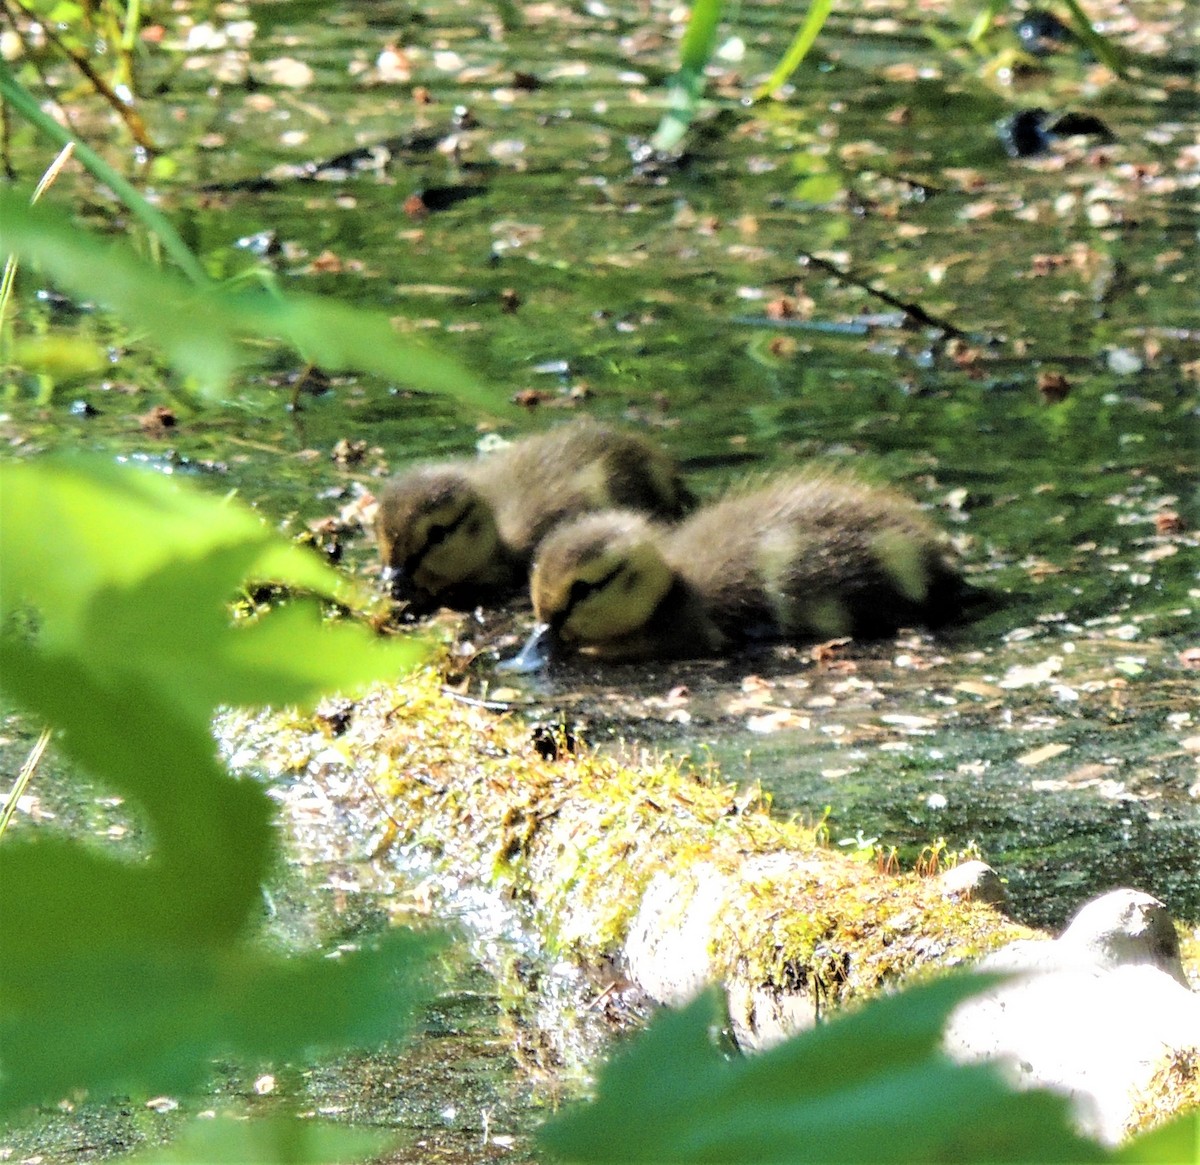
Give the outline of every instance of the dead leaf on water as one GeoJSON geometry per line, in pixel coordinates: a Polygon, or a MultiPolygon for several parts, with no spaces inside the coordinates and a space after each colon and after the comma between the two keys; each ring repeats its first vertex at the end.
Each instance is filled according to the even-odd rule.
{"type": "Polygon", "coordinates": [[[749,731],[764,734],[792,728],[809,729],[812,723],[811,718],[791,709],[779,709],[748,718],[746,726],[749,731]]]}
{"type": "Polygon", "coordinates": [[[1063,661],[1061,656],[1051,656],[1041,662],[1031,665],[1015,665],[1009,668],[999,686],[1004,689],[1015,689],[1045,683],[1061,670],[1063,661]]]}
{"type": "Polygon", "coordinates": [[[282,57],[262,63],[261,69],[262,76],[268,84],[289,88],[304,88],[312,84],[315,75],[311,67],[304,62],[294,58],[282,57]]]}
{"type": "Polygon", "coordinates": [[[1017,763],[1027,767],[1032,767],[1070,751],[1070,745],[1054,743],[1039,747],[1017,758],[1017,763]]]}
{"type": "Polygon", "coordinates": [[[935,718],[925,716],[904,714],[889,714],[879,717],[883,723],[899,727],[917,730],[935,727],[938,723],[935,718]]]}
{"type": "Polygon", "coordinates": [[[986,698],[994,698],[1002,695],[1003,691],[999,686],[976,681],[963,681],[954,686],[954,691],[986,698]]]}

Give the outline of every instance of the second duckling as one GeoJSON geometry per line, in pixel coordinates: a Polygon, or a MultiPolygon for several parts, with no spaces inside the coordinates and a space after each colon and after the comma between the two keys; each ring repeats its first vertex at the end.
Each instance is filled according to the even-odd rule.
{"type": "Polygon", "coordinates": [[[585,419],[524,439],[480,459],[419,467],[392,480],[381,494],[375,530],[385,573],[395,597],[408,600],[417,611],[440,605],[463,608],[500,600],[525,583],[532,552],[549,531],[562,522],[594,510],[620,506],[671,521],[681,516],[692,502],[675,462],[665,451],[640,436],[585,419]]]}
{"type": "Polygon", "coordinates": [[[808,472],[788,475],[764,487],[735,494],[699,511],[674,529],[663,528],[632,512],[593,514],[560,527],[539,548],[532,572],[531,587],[538,626],[512,667],[531,671],[555,653],[582,652],[605,659],[677,658],[721,654],[746,641],[765,639],[822,639],[846,635],[877,636],[909,624],[942,624],[957,615],[964,585],[944,538],[909,499],[844,476],[808,472]]]}

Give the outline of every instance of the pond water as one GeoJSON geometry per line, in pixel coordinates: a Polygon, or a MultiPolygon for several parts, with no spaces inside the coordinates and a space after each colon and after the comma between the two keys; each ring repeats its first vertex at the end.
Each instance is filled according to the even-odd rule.
{"type": "MultiPolygon", "coordinates": [[[[221,6],[225,19],[249,15],[258,29],[245,53],[219,24],[161,77],[163,92],[143,109],[175,170],[155,180],[164,208],[214,274],[268,263],[284,287],[385,309],[478,372],[495,393],[490,416],[376,377],[342,375],[287,408],[300,360],[287,350],[264,351],[225,406],[200,406],[144,346],[99,312],[72,324],[113,344],[119,355],[104,381],[41,386],[11,375],[1,428],[11,456],[62,448],[97,450],[232,489],[294,533],[337,510],[415,457],[470,453],[482,428],[517,436],[582,411],[649,430],[678,456],[707,497],[738,480],[820,456],[905,488],[956,536],[974,581],[1011,597],[983,622],[948,636],[849,646],[825,658],[788,646],[734,661],[642,668],[575,668],[500,694],[519,708],[581,720],[599,744],[633,738],[718,761],[725,777],[760,781],[783,811],[830,818],[831,836],[899,846],[903,862],[940,837],[951,851],[975,845],[1005,876],[1022,920],[1057,926],[1084,897],[1126,883],[1161,895],[1178,919],[1200,923],[1200,711],[1197,707],[1200,349],[1194,272],[1200,157],[1195,145],[1194,64],[1182,50],[1184,3],[1089,6],[1139,56],[1128,84],[1071,49],[1007,86],[967,52],[932,48],[927,33],[961,33],[976,6],[878,3],[833,18],[785,102],[751,106],[741,100],[788,44],[790,10],[743,7],[682,161],[634,167],[630,142],[651,132],[677,42],[668,4],[525,5],[521,25],[502,27],[506,6],[272,3],[221,6]],[[1010,159],[993,124],[1019,106],[1097,116],[1112,136],[1059,142],[1042,158],[1010,159]],[[389,156],[376,168],[298,177],[299,167],[386,142],[389,156]],[[315,70],[310,85],[278,84],[280,60],[298,58],[315,70]],[[172,408],[177,424],[156,437],[137,423],[155,404],[172,408]],[[897,300],[947,324],[953,335],[906,323],[897,300]],[[264,260],[238,241],[270,233],[264,260]],[[335,459],[341,438],[366,447],[335,459]]],[[[517,643],[526,616],[501,613],[469,626],[480,653],[463,677],[469,692],[498,694],[492,663],[517,643]]],[[[64,178],[52,194],[109,230],[114,209],[82,178],[64,178]]],[[[34,298],[37,275],[23,274],[17,315],[28,325],[66,324],[66,313],[34,298]]],[[[18,128],[14,157],[29,177],[49,158],[18,128]]],[[[345,543],[347,568],[372,573],[374,551],[365,535],[345,543]]]]}

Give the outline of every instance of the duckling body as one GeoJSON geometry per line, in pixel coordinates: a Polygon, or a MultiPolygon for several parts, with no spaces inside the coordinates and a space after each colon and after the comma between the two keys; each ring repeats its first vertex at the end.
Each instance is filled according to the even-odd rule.
{"type": "Polygon", "coordinates": [[[553,650],[579,651],[607,659],[671,658],[721,654],[744,642],[763,639],[821,639],[844,635],[877,636],[914,623],[939,624],[955,616],[962,580],[937,529],[905,497],[839,475],[807,473],[786,475],[763,488],[733,494],[695,514],[671,530],[634,513],[593,514],[559,527],[539,548],[530,580],[535,611],[553,650]]]}
{"type": "Polygon", "coordinates": [[[439,604],[462,608],[503,598],[525,582],[532,553],[549,531],[564,521],[595,510],[619,506],[669,520],[680,517],[692,500],[671,457],[642,437],[585,419],[521,441],[480,459],[419,467],[392,480],[381,494],[375,528],[381,556],[395,595],[423,608],[439,604]]]}

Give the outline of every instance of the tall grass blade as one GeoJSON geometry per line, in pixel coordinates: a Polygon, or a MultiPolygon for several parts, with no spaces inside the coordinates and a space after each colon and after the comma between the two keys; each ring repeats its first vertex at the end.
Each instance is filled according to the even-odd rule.
{"type": "Polygon", "coordinates": [[[666,111],[650,142],[657,151],[672,151],[683,138],[694,117],[704,90],[704,74],[716,48],[716,38],[724,7],[723,0],[696,0],[681,46],[680,69],[668,87],[666,111]]]}
{"type": "Polygon", "coordinates": [[[786,82],[808,54],[833,7],[833,0],[813,0],[803,24],[797,33],[786,53],[768,80],[755,93],[755,99],[759,100],[771,94],[786,82]]]}
{"type": "Polygon", "coordinates": [[[193,283],[203,286],[211,283],[203,268],[168,220],[158,211],[127,181],[86,145],[73,138],[70,133],[42,111],[33,96],[19,84],[6,65],[0,60],[0,96],[42,133],[61,147],[73,142],[76,155],[87,170],[100,182],[108,186],[138,219],[158,238],[167,254],[193,283]]]}
{"type": "Polygon", "coordinates": [[[1120,50],[1108,39],[1095,31],[1089,18],[1076,0],[1063,0],[1071,15],[1074,29],[1080,40],[1096,59],[1123,78],[1127,75],[1120,50]]]}

